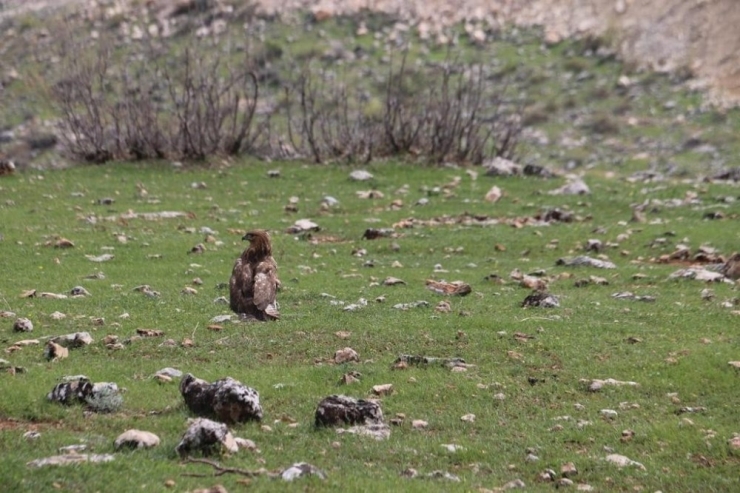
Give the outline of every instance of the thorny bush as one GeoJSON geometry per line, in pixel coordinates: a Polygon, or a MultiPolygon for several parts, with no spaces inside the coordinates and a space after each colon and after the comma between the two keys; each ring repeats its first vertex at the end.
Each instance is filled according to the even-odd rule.
{"type": "Polygon", "coordinates": [[[249,63],[228,64],[218,56],[210,57],[189,47],[174,58],[167,58],[164,52],[152,49],[144,56],[140,55],[113,66],[111,51],[102,44],[94,54],[69,57],[67,73],[53,88],[53,96],[62,113],[63,139],[72,158],[99,163],[114,159],[159,159],[163,158],[201,160],[216,155],[233,155],[252,152],[265,126],[255,120],[259,85],[249,63]]]}
{"type": "Polygon", "coordinates": [[[86,51],[79,46],[67,47],[66,74],[54,85],[52,93],[62,115],[62,140],[73,159],[99,163],[115,159],[171,159],[204,160],[210,157],[248,154],[263,158],[306,158],[318,163],[337,161],[366,162],[376,158],[398,157],[432,163],[480,163],[492,157],[513,157],[521,130],[521,108],[505,99],[506,86],[494,89],[485,66],[451,62],[410,69],[404,56],[397,68],[391,63],[382,88],[375,97],[364,88],[342,81],[331,68],[310,60],[290,72],[294,80],[282,80],[273,94],[260,92],[260,63],[247,54],[237,63],[227,56],[215,56],[202,45],[192,44],[173,57],[166,46],[146,46],[138,52],[115,53],[103,42],[94,50],[86,51]]]}

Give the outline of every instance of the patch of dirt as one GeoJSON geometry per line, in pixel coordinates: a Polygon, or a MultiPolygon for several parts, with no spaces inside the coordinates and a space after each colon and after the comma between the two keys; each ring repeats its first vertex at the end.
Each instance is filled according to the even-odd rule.
{"type": "Polygon", "coordinates": [[[50,428],[63,428],[63,422],[59,421],[38,422],[23,420],[7,417],[0,416],[0,432],[17,430],[32,431],[37,431],[50,428]]]}

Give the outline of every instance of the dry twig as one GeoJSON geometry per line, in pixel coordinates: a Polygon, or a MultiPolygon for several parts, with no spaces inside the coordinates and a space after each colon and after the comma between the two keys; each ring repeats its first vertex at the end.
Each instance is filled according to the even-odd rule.
{"type": "MultiPolygon", "coordinates": [[[[236,474],[248,477],[266,476],[272,478],[279,477],[279,473],[271,472],[263,468],[256,470],[249,470],[222,466],[216,462],[208,459],[188,457],[184,462],[185,464],[192,463],[200,463],[212,466],[215,470],[212,476],[219,476],[230,473],[236,474]]],[[[184,473],[183,476],[196,477],[209,477],[211,475],[194,473],[184,473]]]]}

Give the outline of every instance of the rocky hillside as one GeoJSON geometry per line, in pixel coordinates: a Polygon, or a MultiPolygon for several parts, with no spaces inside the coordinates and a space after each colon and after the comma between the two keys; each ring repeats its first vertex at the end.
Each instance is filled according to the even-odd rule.
{"type": "MultiPolygon", "coordinates": [[[[218,151],[198,152],[192,141],[178,136],[172,110],[179,107],[177,84],[190,87],[181,72],[209,76],[208,62],[221,60],[248,73],[242,80],[256,80],[259,97],[239,96],[239,116],[248,115],[254,107],[254,140],[238,140],[240,152],[266,159],[303,158],[321,162],[338,158],[353,162],[397,148],[397,143],[369,151],[365,144],[382,142],[371,129],[399,107],[385,104],[390,86],[423,109],[435,106],[422,97],[442,94],[432,80],[445,72],[451,52],[460,66],[449,72],[470,81],[477,74],[480,93],[484,106],[493,116],[465,110],[489,124],[511,155],[521,163],[576,171],[580,169],[713,176],[738,163],[740,111],[707,104],[706,94],[740,102],[732,29],[716,27],[732,20],[730,0],[707,2],[674,1],[671,9],[629,0],[583,0],[574,8],[575,0],[467,0],[461,8],[452,8],[440,0],[428,0],[423,7],[415,0],[376,0],[371,11],[361,0],[313,3],[303,0],[61,0],[0,0],[0,143],[0,158],[24,167],[61,167],[76,162],[160,158],[176,161],[234,154],[233,142],[219,133],[218,151]],[[326,149],[316,148],[314,136],[285,134],[286,128],[312,129],[294,118],[322,121],[326,149]],[[354,108],[353,119],[340,123],[333,111],[340,96],[354,108]],[[293,112],[304,89],[318,104],[305,113],[293,112]],[[409,56],[404,83],[399,83],[397,56],[402,47],[409,56]],[[330,128],[343,128],[341,145],[337,145],[330,128]],[[200,62],[198,71],[180,70],[200,62]],[[142,86],[131,90],[131,76],[142,86]],[[322,84],[309,83],[319,73],[322,84]],[[162,125],[157,132],[148,121],[162,125]]],[[[218,76],[196,92],[201,95],[226,80],[218,76]]],[[[423,147],[415,144],[406,149],[416,157],[423,147]]],[[[481,162],[480,157],[455,157],[465,162],[481,162]]],[[[408,116],[424,113],[403,105],[408,116]]],[[[448,152],[436,158],[439,163],[451,157],[448,152]]],[[[213,101],[232,101],[232,97],[217,97],[213,101]]]]}
{"type": "MultiPolygon", "coordinates": [[[[413,26],[422,34],[444,39],[446,30],[450,25],[466,22],[471,35],[483,38],[490,29],[506,23],[528,26],[538,25],[544,28],[547,41],[553,43],[570,36],[605,36],[614,43],[622,59],[660,71],[683,71],[695,77],[694,84],[706,88],[714,102],[740,102],[740,32],[734,27],[740,24],[740,11],[735,0],[658,0],[647,2],[632,0],[461,0],[455,3],[444,0],[253,0],[258,9],[272,14],[284,14],[291,11],[310,9],[319,17],[349,14],[365,9],[393,14],[413,26]]],[[[119,12],[134,12],[134,6],[142,2],[127,0],[5,0],[0,3],[0,18],[25,12],[71,4],[76,4],[89,10],[100,9],[119,12]]],[[[165,11],[191,4],[196,5],[213,3],[243,4],[248,2],[213,0],[147,0],[146,5],[165,11]]]]}

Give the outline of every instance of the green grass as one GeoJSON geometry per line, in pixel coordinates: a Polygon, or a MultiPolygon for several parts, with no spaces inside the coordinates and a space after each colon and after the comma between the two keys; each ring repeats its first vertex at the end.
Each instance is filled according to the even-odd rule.
{"type": "MultiPolygon", "coordinates": [[[[161,491],[170,478],[179,492],[221,483],[230,491],[244,488],[235,474],[203,479],[185,473],[212,473],[207,466],[180,464],[174,451],[189,417],[175,384],[157,384],[150,376],[168,365],[209,380],[231,376],[259,390],[270,432],[253,423],[235,427],[235,434],[255,441],[262,453],[242,452],[219,460],[228,467],[279,469],[306,460],[327,471],[328,481],[302,480],[290,486],[265,478],[252,479],[249,488],[257,491],[312,490],[465,491],[496,488],[518,477],[533,491],[549,491],[553,485],[535,483],[537,473],[573,461],[580,472],[574,479],[603,491],[731,491],[739,458],[725,443],[737,430],[737,375],[726,363],[738,358],[737,317],[719,303],[738,296],[734,285],[714,284],[715,301],[701,300],[702,283],[667,281],[667,275],[679,267],[648,261],[686,241],[693,249],[706,242],[728,255],[739,244],[734,220],[702,221],[703,210],[688,205],[647,214],[649,220],[663,218],[664,224],[630,224],[630,205],[644,200],[681,198],[696,186],[675,182],[663,190],[644,195],[643,186],[591,173],[586,178],[594,193],[584,198],[545,195],[562,183],[558,180],[469,178],[462,169],[430,169],[387,163],[369,167],[376,177],[370,184],[349,182],[347,168],[241,162],[220,167],[178,170],[156,163],[76,168],[64,171],[20,173],[0,180],[2,200],[0,307],[34,321],[33,338],[89,330],[96,342],[57,362],[45,362],[39,345],[2,356],[28,373],[0,375],[4,397],[0,402],[1,483],[8,491],[82,491],[161,491]],[[284,289],[280,294],[282,321],[266,324],[226,324],[220,333],[205,329],[212,317],[229,312],[227,306],[214,303],[242,247],[240,232],[252,227],[270,228],[284,289]],[[395,393],[381,400],[386,418],[405,413],[406,421],[383,443],[313,428],[313,412],[320,399],[335,392],[367,398],[373,385],[393,382],[395,393]],[[591,220],[536,228],[441,226],[398,230],[400,251],[392,251],[389,239],[361,240],[366,227],[387,227],[404,218],[424,219],[467,212],[505,218],[531,216],[546,207],[567,208],[591,220]],[[95,453],[112,453],[114,437],[130,427],[158,433],[163,444],[149,451],[117,453],[113,463],[29,471],[27,461],[56,453],[56,448],[84,441],[95,453]],[[113,381],[126,388],[123,409],[115,414],[84,416],[82,408],[47,403],[45,396],[62,376],[82,373],[97,381],[113,381]],[[550,291],[562,297],[560,309],[520,309],[527,291],[508,278],[516,267],[527,273],[542,268],[552,277],[568,272],[574,276],[552,282],[550,291]],[[634,233],[618,247],[605,252],[619,267],[611,271],[555,267],[556,258],[578,254],[589,237],[610,241],[630,228],[634,233]],[[400,353],[462,357],[474,366],[462,374],[439,368],[391,370],[391,364],[400,353]],[[451,299],[452,313],[436,313],[433,308],[442,298],[424,287],[427,278],[467,281],[474,288],[471,296],[451,299]],[[166,336],[136,341],[119,351],[108,351],[100,341],[107,334],[131,337],[137,328],[160,328],[166,336]],[[283,232],[296,218],[311,217],[322,227],[314,242],[283,232]],[[82,284],[93,296],[61,300],[18,297],[26,289],[64,293],[82,284]],[[639,381],[640,385],[588,393],[581,379],[610,378],[639,381]],[[192,213],[191,218],[107,220],[131,209],[136,212],[181,211],[192,213]],[[399,476],[409,466],[424,474],[439,469],[460,476],[461,483],[399,476]],[[644,464],[646,471],[605,464],[605,446],[644,464]],[[187,254],[205,235],[186,231],[206,226],[217,231],[221,246],[209,242],[203,255],[187,254]],[[348,345],[360,353],[361,364],[332,365],[333,352],[348,345]],[[655,304],[614,300],[610,294],[627,290],[657,297],[655,304]],[[425,192],[456,177],[463,179],[450,198],[425,192]],[[607,277],[611,285],[574,288],[574,281],[593,274],[607,277]],[[366,298],[369,306],[346,313],[321,293],[349,303],[366,298]],[[60,250],[44,245],[55,234],[74,241],[73,249],[60,250]],[[481,200],[494,183],[507,193],[497,205],[481,200]],[[362,373],[361,383],[339,387],[341,374],[354,369],[362,373]],[[385,193],[384,199],[362,200],[354,192],[373,187],[385,193]],[[165,338],[194,340],[195,347],[159,347],[165,338]],[[392,306],[426,299],[432,306],[402,312],[392,306]],[[328,212],[319,210],[323,195],[336,196],[341,206],[328,212]],[[282,209],[292,195],[300,198],[298,214],[289,215],[282,209]],[[153,300],[132,289],[146,283],[162,295],[153,300]],[[203,279],[195,297],[179,294],[196,277],[203,279]],[[116,258],[98,265],[85,257],[109,251],[116,258]],[[408,284],[389,287],[371,285],[391,275],[408,284]],[[705,413],[676,415],[681,406],[706,406],[705,413]],[[650,248],[651,241],[674,231],[663,248],[650,248]],[[42,432],[39,440],[28,442],[21,435],[32,428],[42,432]],[[412,419],[428,420],[428,430],[411,430],[412,419]],[[599,417],[600,409],[618,410],[613,422],[599,417]],[[636,431],[632,442],[619,442],[624,428],[636,431]],[[512,337],[516,331],[536,336],[523,344],[512,337]],[[483,279],[494,272],[508,281],[502,285],[483,279]],[[451,454],[441,446],[452,443],[465,449],[451,454]],[[524,461],[531,446],[541,461],[524,461]],[[136,195],[138,182],[149,192],[144,200],[136,195]],[[459,420],[469,412],[477,415],[474,424],[459,420]],[[101,269],[105,280],[83,279],[101,269]],[[269,169],[281,169],[281,178],[267,178],[269,169]],[[351,256],[356,248],[368,249],[365,258],[351,256]],[[102,197],[114,197],[113,205],[96,205],[102,197]],[[50,313],[64,312],[68,318],[55,322],[50,313]],[[393,199],[404,200],[400,210],[389,208],[393,199]],[[286,417],[298,421],[294,429],[279,420],[286,417]],[[93,326],[91,317],[104,317],[104,326],[93,326]],[[337,331],[350,331],[349,340],[338,339],[337,331]],[[419,198],[429,196],[428,206],[414,205],[419,198]],[[630,335],[642,339],[637,345],[624,342],[630,335]],[[405,184],[410,185],[404,197],[395,193],[405,184]],[[206,189],[191,188],[193,182],[206,182],[206,189]],[[449,273],[433,272],[438,263],[449,273]],[[578,429],[577,420],[592,422],[578,429]],[[362,267],[371,258],[376,267],[362,267]]],[[[737,195],[737,187],[702,183],[699,197],[708,205],[720,197],[737,195]]],[[[12,319],[2,319],[2,347],[28,336],[11,332],[12,319]]]]}
{"type": "MultiPolygon", "coordinates": [[[[589,53],[587,42],[570,41],[544,48],[537,32],[503,30],[484,47],[473,47],[465,38],[452,50],[409,36],[407,67],[451,60],[486,62],[493,88],[503,87],[533,113],[533,127],[550,139],[548,144],[524,140],[517,159],[558,168],[575,161],[594,193],[586,197],[550,196],[561,180],[470,178],[463,169],[434,169],[394,163],[374,163],[372,183],[349,182],[349,168],[241,161],[176,170],[163,163],[128,163],[54,171],[27,170],[0,180],[0,308],[33,320],[33,334],[12,334],[13,318],[0,318],[0,345],[4,348],[21,339],[90,331],[96,342],[57,362],[45,362],[39,345],[1,356],[28,372],[0,375],[0,491],[188,491],[221,483],[230,491],[340,490],[355,491],[488,491],[520,477],[531,491],[551,491],[554,485],[535,482],[540,471],[574,461],[580,473],[573,479],[602,491],[733,491],[739,458],[725,443],[737,431],[737,377],[726,362],[738,359],[737,316],[719,304],[738,298],[736,285],[666,280],[679,266],[651,262],[683,242],[695,249],[705,242],[727,255],[738,249],[737,205],[730,203],[723,221],[702,220],[725,197],[738,197],[738,187],[695,182],[628,183],[621,178],[644,169],[703,175],[732,162],[739,149],[740,111],[704,108],[700,94],[685,90],[670,77],[636,70],[589,53]],[[255,424],[236,426],[235,435],[253,439],[261,451],[219,458],[225,467],[279,469],[306,460],[328,472],[327,482],[309,479],[289,485],[262,477],[245,486],[239,476],[191,477],[212,472],[207,466],[180,463],[174,451],[190,416],[175,384],[156,384],[151,375],[168,365],[209,380],[231,376],[260,391],[268,431],[255,424]],[[242,231],[257,227],[270,229],[284,289],[280,294],[282,321],[268,324],[226,324],[220,333],[206,329],[214,316],[228,313],[228,306],[215,303],[243,246],[242,231]],[[381,400],[386,418],[403,413],[406,421],[383,443],[312,427],[316,403],[333,392],[368,398],[373,385],[392,382],[395,392],[381,400]],[[551,207],[567,208],[586,221],[540,227],[454,225],[398,229],[398,239],[361,240],[366,227],[387,227],[411,217],[423,220],[465,212],[502,218],[529,217],[551,207]],[[122,411],[99,416],[47,402],[45,396],[63,375],[81,374],[126,388],[122,411]],[[95,453],[113,453],[113,439],[130,427],[156,432],[163,443],[153,450],[117,453],[113,463],[31,471],[26,462],[56,453],[58,447],[83,442],[95,453]],[[527,291],[509,278],[512,270],[545,270],[562,307],[550,310],[520,308],[527,291]],[[580,254],[588,238],[612,241],[630,230],[628,239],[604,252],[619,268],[609,271],[555,267],[557,258],[580,254]],[[439,368],[390,369],[401,353],[443,357],[458,356],[475,365],[462,374],[439,368]],[[424,288],[426,278],[468,281],[474,293],[450,300],[452,313],[433,311],[441,297],[424,288]],[[683,199],[688,191],[699,193],[702,206],[656,207],[642,224],[630,223],[632,205],[651,200],[683,199]],[[130,338],[138,328],[160,329],[166,336],[136,341],[119,351],[108,351],[100,341],[109,334],[130,338]],[[26,289],[65,294],[80,284],[93,295],[79,299],[20,298],[26,289]],[[589,393],[581,380],[609,377],[641,384],[589,393]],[[309,238],[284,233],[295,219],[313,218],[323,229],[309,238]],[[119,218],[127,212],[183,211],[190,216],[156,221],[119,218]],[[399,476],[408,467],[425,474],[439,469],[460,476],[461,483],[399,476]],[[617,468],[604,462],[609,449],[645,464],[646,470],[617,468]],[[333,352],[348,345],[360,353],[360,364],[332,365],[333,352]],[[623,290],[657,297],[655,304],[615,300],[610,295],[623,290]],[[716,157],[683,146],[692,136],[716,147],[716,157]],[[574,281],[592,275],[605,276],[611,285],[574,288],[574,281]],[[205,238],[202,226],[218,231],[201,256],[187,253],[205,238]],[[330,300],[353,303],[362,297],[369,302],[361,311],[345,312],[330,300]],[[506,192],[500,202],[491,205],[482,199],[494,183],[506,192]],[[353,369],[362,373],[361,383],[340,387],[340,376],[353,369]],[[430,192],[457,177],[463,180],[450,196],[430,192]],[[75,242],[67,251],[44,245],[59,235],[75,242]],[[384,192],[383,199],[361,200],[355,192],[374,188],[384,192]],[[324,195],[336,196],[341,205],[326,212],[319,205],[324,195]],[[132,288],[147,283],[162,295],[152,300],[132,288]],[[430,307],[399,311],[393,305],[428,300],[430,307]],[[291,196],[300,197],[297,215],[283,211],[291,196]],[[96,264],[84,256],[114,253],[111,262],[96,264]],[[676,415],[681,406],[707,407],[704,413],[676,415]],[[402,278],[407,285],[378,286],[388,275],[402,278]],[[619,416],[610,422],[599,415],[601,409],[615,409],[619,416]],[[622,73],[633,81],[627,91],[616,87],[622,73]],[[412,419],[429,421],[427,430],[411,430],[412,419]],[[37,441],[22,439],[25,430],[41,431],[37,441]],[[571,149],[561,143],[565,136],[584,143],[571,149]],[[705,302],[699,294],[707,286],[717,297],[705,302]],[[514,340],[515,331],[536,336],[528,342],[514,340]],[[631,442],[619,441],[624,429],[636,432],[631,442]],[[199,289],[195,297],[180,294],[187,285],[199,289]],[[442,444],[459,444],[465,450],[449,453],[442,444]],[[504,285],[484,279],[492,273],[504,278],[504,285]],[[468,412],[477,415],[474,424],[459,420],[468,412]],[[529,447],[541,460],[525,462],[529,447]],[[96,205],[104,196],[116,199],[112,205],[96,205]],[[267,178],[270,169],[281,169],[281,178],[267,178]],[[667,239],[665,246],[649,246],[659,236],[667,239]],[[56,310],[68,315],[63,321],[50,318],[56,310]],[[364,258],[351,255],[359,247],[368,250],[364,258]],[[138,182],[148,190],[145,198],[137,194],[138,182]],[[349,340],[337,338],[337,331],[350,331],[349,340]],[[105,279],[85,279],[100,270],[105,279]],[[170,337],[178,347],[160,347],[170,337]],[[188,337],[194,347],[178,345],[188,337]]],[[[375,35],[393,20],[367,14],[316,24],[299,15],[292,23],[265,22],[259,29],[276,72],[284,83],[306,61],[334,72],[346,85],[368,91],[371,106],[403,50],[375,35]],[[368,56],[338,64],[318,59],[336,39],[368,56]],[[354,37],[362,19],[372,33],[354,37]]],[[[0,128],[12,128],[32,117],[55,117],[49,89],[61,74],[54,37],[36,43],[36,21],[21,17],[7,22],[19,34],[7,40],[5,57],[22,76],[0,95],[0,128]]],[[[220,44],[199,46],[240,58],[239,46],[250,44],[239,21],[220,44]]],[[[91,29],[79,19],[69,18],[68,38],[91,29]]],[[[136,59],[135,48],[114,52],[115,61],[136,59]]],[[[191,41],[185,35],[172,40],[171,50],[181,49],[191,41]]],[[[61,19],[44,19],[52,34],[61,19]]],[[[36,157],[42,162],[58,159],[47,152],[36,157]]]]}

